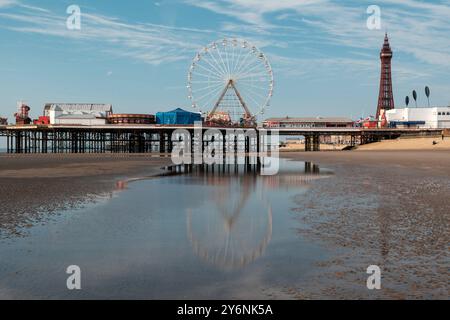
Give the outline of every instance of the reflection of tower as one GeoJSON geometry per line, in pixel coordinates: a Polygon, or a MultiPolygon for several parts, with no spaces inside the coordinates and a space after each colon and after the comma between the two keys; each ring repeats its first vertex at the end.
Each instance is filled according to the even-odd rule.
{"type": "Polygon", "coordinates": [[[380,84],[378,104],[376,118],[378,120],[380,120],[380,116],[383,116],[385,111],[389,110],[394,109],[394,103],[392,83],[391,68],[391,62],[393,55],[393,53],[390,47],[389,40],[386,32],[383,47],[380,53],[381,65],[381,71],[380,84]]]}

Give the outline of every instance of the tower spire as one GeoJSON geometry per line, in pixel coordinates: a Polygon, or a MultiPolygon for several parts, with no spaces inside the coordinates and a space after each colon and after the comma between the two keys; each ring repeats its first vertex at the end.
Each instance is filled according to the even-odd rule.
{"type": "Polygon", "coordinates": [[[387,32],[386,32],[383,46],[380,53],[381,67],[380,85],[377,112],[376,116],[378,121],[382,115],[383,116],[385,111],[389,110],[394,109],[394,103],[392,83],[391,64],[393,53],[390,46],[389,39],[387,32]]]}

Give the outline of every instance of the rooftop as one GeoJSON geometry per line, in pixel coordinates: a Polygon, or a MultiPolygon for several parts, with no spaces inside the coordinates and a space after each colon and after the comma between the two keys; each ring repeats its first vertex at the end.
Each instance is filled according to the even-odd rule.
{"type": "Polygon", "coordinates": [[[60,109],[64,111],[75,111],[96,112],[112,112],[112,105],[110,104],[101,104],[79,103],[46,103],[44,107],[44,110],[56,109],[56,108],[60,109]]]}

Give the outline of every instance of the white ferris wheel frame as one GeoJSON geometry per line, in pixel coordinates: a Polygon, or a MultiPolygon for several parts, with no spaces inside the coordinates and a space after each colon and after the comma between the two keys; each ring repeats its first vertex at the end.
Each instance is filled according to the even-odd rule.
{"type": "Polygon", "coordinates": [[[265,54],[246,40],[225,38],[225,39],[211,43],[199,51],[194,58],[188,72],[188,82],[187,86],[192,106],[197,109],[202,113],[213,114],[221,102],[228,89],[234,90],[243,109],[247,118],[255,119],[258,115],[263,114],[269,105],[273,94],[274,80],[272,67],[265,54]],[[268,87],[264,88],[255,86],[253,82],[267,83],[268,87]],[[235,53],[238,47],[244,54],[236,58],[235,53]],[[231,52],[224,50],[222,48],[228,48],[231,52]],[[193,88],[199,84],[200,89],[193,88]],[[253,79],[260,76],[260,79],[253,79]],[[244,93],[239,91],[243,89],[244,93]]]}

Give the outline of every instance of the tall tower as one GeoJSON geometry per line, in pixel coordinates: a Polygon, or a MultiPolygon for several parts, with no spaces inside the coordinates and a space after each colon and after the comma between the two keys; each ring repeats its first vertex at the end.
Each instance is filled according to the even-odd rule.
{"type": "Polygon", "coordinates": [[[380,53],[381,65],[381,71],[380,84],[378,104],[376,117],[377,121],[383,113],[382,110],[384,111],[394,109],[394,103],[392,83],[391,68],[391,62],[393,55],[393,53],[390,47],[389,40],[387,33],[386,33],[382,49],[380,53]]]}

